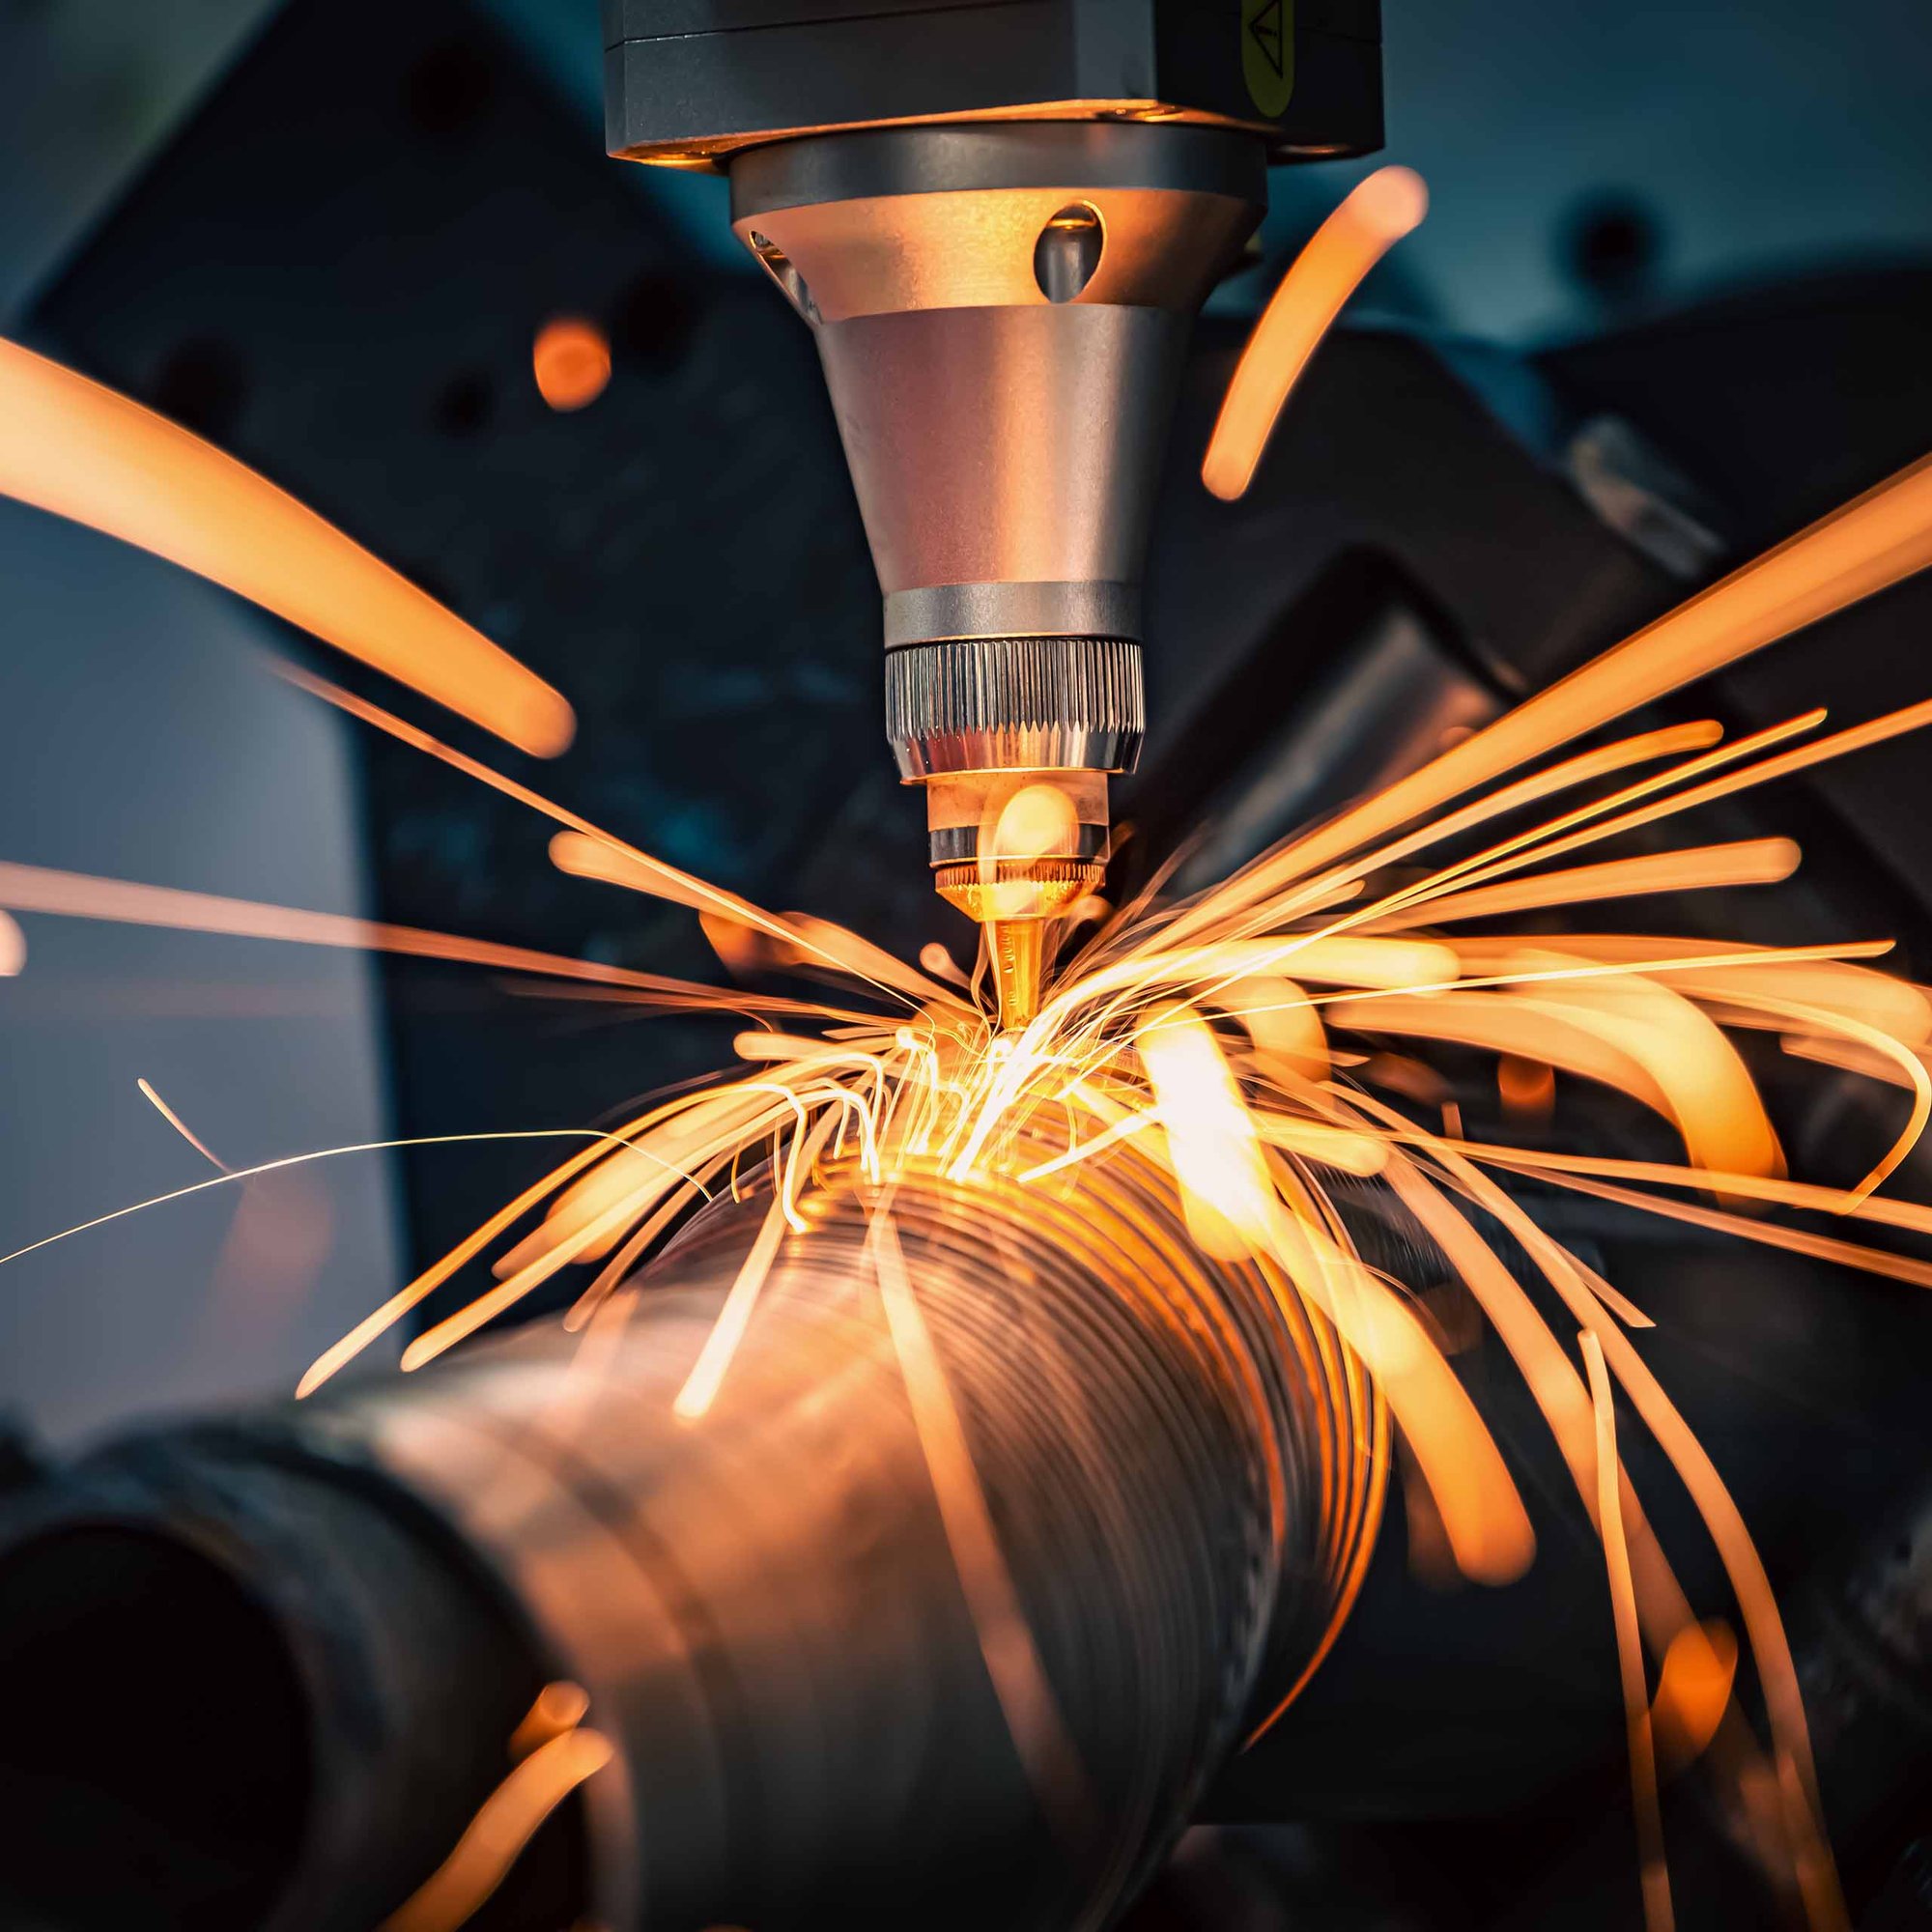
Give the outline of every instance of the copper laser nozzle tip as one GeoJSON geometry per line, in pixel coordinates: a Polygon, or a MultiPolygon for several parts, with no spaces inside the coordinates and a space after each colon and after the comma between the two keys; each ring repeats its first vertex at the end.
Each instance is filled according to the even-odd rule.
{"type": "Polygon", "coordinates": [[[1098,865],[1043,861],[988,867],[1009,875],[983,881],[973,865],[939,867],[935,878],[940,895],[982,927],[998,996],[999,1023],[1005,1032],[1030,1025],[1040,1007],[1048,959],[1050,928],[1101,876],[1098,865]]]}
{"type": "Polygon", "coordinates": [[[1030,1024],[1037,1013],[1041,999],[1045,953],[1046,922],[1037,918],[988,921],[983,928],[997,992],[1000,1024],[1003,1031],[1016,1031],[1030,1024]]]}

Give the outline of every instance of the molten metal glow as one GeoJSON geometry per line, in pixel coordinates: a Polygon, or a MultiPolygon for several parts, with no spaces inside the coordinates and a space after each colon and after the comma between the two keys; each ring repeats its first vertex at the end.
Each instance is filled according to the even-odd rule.
{"type": "Polygon", "coordinates": [[[1231,384],[1204,463],[1203,479],[1209,492],[1228,501],[1240,497],[1250,486],[1274,426],[1305,366],[1354,291],[1391,246],[1420,224],[1427,212],[1428,194],[1421,178],[1405,167],[1382,167],[1359,184],[1324,222],[1293,264],[1256,327],[1231,384]]]}
{"type": "Polygon", "coordinates": [[[568,747],[576,727],[572,709],[557,692],[476,631],[268,480],[188,432],[107,387],[13,343],[0,342],[0,492],[120,538],[222,584],[531,753],[551,756],[568,747]]]}

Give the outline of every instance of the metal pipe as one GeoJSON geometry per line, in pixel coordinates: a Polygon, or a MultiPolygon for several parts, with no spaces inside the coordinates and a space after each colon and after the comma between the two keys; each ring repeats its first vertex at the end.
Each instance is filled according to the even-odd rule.
{"type": "MultiPolygon", "coordinates": [[[[714,1403],[694,1420],[672,1405],[729,1295],[766,1204],[706,1214],[582,1341],[529,1331],[404,1383],[383,1382],[223,1427],[139,1438],[94,1455],[0,1528],[0,1628],[14,1629],[71,1537],[112,1530],[196,1554],[264,1616],[279,1664],[238,1659],[194,1680],[193,1697],[213,1724],[243,1726],[277,1670],[295,1685],[313,1741],[276,1915],[266,1922],[209,1910],[197,1923],[307,1932],[372,1924],[371,1883],[394,1905],[463,1822],[409,1787],[426,1749],[469,1804],[486,1795],[520,1699],[548,1678],[576,1680],[617,1755],[581,1793],[582,1884],[596,1922],[617,1928],[844,1926],[875,1917],[932,1928],[1099,1926],[1110,1919],[1173,1840],[1258,1695],[1277,1695],[1318,1659],[1349,1605],[1378,1517],[1386,1424],[1377,1397],[1323,1329],[1250,1266],[1204,1262],[1156,1172],[1128,1151],[1070,1200],[926,1179],[900,1185],[893,1208],[910,1307],[883,1299],[867,1201],[855,1187],[820,1199],[810,1234],[786,1237],[714,1403]],[[331,1734],[355,1729],[381,1802],[345,1804],[331,1734]],[[947,1416],[970,1455],[971,1476],[948,1458],[947,1416]],[[992,1539],[972,1539],[976,1495],[992,1539]]],[[[167,1746],[105,1705],[67,1776],[83,1786],[134,1756],[160,1771],[167,1746]]],[[[89,1795],[77,1852],[164,1798],[121,1782],[117,1805],[89,1795]]],[[[94,1631],[107,1648],[165,1608],[150,1593],[98,1610],[94,1631]]],[[[37,1745],[0,1719],[0,1767],[31,1787],[37,1745]]]]}

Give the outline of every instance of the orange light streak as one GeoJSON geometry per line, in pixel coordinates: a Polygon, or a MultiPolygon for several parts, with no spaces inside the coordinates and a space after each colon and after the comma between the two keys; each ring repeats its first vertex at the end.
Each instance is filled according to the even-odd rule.
{"type": "MultiPolygon", "coordinates": [[[[1559,1185],[1651,1213],[1840,1265],[1923,1287],[1932,1287],[1932,1264],[1836,1238],[1747,1218],[1721,1210],[1632,1190],[1541,1164],[1536,1169],[1559,1185]]],[[[1723,1184],[1715,1177],[1699,1177],[1707,1184],[1723,1184]]]]}
{"type": "Polygon", "coordinates": [[[76,1224],[0,1256],[1,1266],[85,1233],[139,1213],[224,1186],[243,1182],[255,1177],[328,1159],[396,1150],[488,1143],[584,1138],[604,1142],[614,1137],[586,1129],[533,1129],[459,1133],[388,1139],[306,1151],[229,1172],[133,1203],[76,1224]]]}
{"type": "Polygon", "coordinates": [[[1546,860],[1677,814],[1925,727],[1932,723],[1932,699],[1893,712],[1708,781],[1683,793],[1630,811],[1539,847],[1538,858],[1546,860]]]}
{"type": "MultiPolygon", "coordinates": [[[[1603,1350],[1607,1364],[1687,1489],[1711,1534],[1745,1619],[1774,1736],[1781,1813],[1808,1919],[1817,1932],[1845,1932],[1849,1922],[1824,1826],[1802,1695],[1776,1598],[1761,1559],[1732,1496],[1708,1454],[1635,1350],[1591,1298],[1560,1249],[1511,1198],[1452,1151],[1437,1147],[1436,1157],[1521,1241],[1548,1280],[1603,1350]]],[[[1685,1219],[1708,1212],[1672,1204],[1685,1219]]],[[[1573,1183],[1595,1191],[1601,1184],[1577,1180],[1573,1183]]],[[[1769,1230],[1756,1232],[1754,1238],[1770,1239],[1769,1230]]]]}
{"type": "Polygon", "coordinates": [[[574,735],[575,716],[561,695],[461,619],[267,479],[132,400],[12,342],[0,342],[0,492],[137,546],[221,584],[529,753],[552,757],[566,748],[574,735]]]}
{"type": "Polygon", "coordinates": [[[137,1077],[137,1088],[162,1117],[183,1139],[221,1173],[227,1174],[233,1171],[196,1136],[144,1077],[137,1077]]]}
{"type": "Polygon", "coordinates": [[[1623,1522],[1613,1405],[1603,1350],[1595,1335],[1586,1329],[1579,1335],[1594,1410],[1598,1487],[1598,1521],[1605,1557],[1624,1698],[1633,1797],[1638,1840],[1645,1922],[1649,1932],[1670,1932],[1674,1918],[1666,1865],[1649,1702],[1634,1586],[1623,1522]]]}
{"type": "Polygon", "coordinates": [[[0,903],[19,911],[446,961],[612,985],[727,1009],[742,1005],[735,997],[702,985],[532,950],[336,914],[284,907],[190,891],[0,862],[0,903]]]}
{"type": "Polygon", "coordinates": [[[673,1405],[675,1412],[686,1421],[697,1421],[709,1413],[752,1317],[787,1229],[781,1199],[775,1198],[738,1272],[717,1321],[673,1405]]]}
{"type": "Polygon", "coordinates": [[[1475,1580],[1502,1583],[1521,1574],[1534,1550],[1534,1539],[1514,1484],[1463,1389],[1412,1313],[1356,1262],[1344,1255],[1310,1218],[1290,1212],[1279,1198],[1235,1082],[1206,1024],[1171,1009],[1150,1016],[1160,1023],[1137,1034],[1136,1045],[1157,1097],[1172,1165],[1181,1187],[1191,1235],[1205,1252],[1236,1260],[1251,1252],[1272,1254],[1299,1289],[1326,1313],[1379,1381],[1428,1483],[1460,1568],[1475,1580]]]}
{"type": "MultiPolygon", "coordinates": [[[[651,857],[570,810],[370,702],[285,663],[276,667],[278,674],[300,689],[534,810],[629,861],[639,880],[649,877],[655,885],[635,887],[682,904],[697,906],[796,945],[836,969],[850,971],[791,929],[784,922],[734,895],[651,857]]],[[[709,1003],[724,1009],[743,1003],[709,988],[683,988],[707,994],[709,1003]]]]}
{"type": "Polygon", "coordinates": [[[577,1789],[613,1759],[616,1749],[607,1738],[593,1730],[574,1727],[537,1748],[514,1768],[479,1810],[445,1861],[406,1903],[384,1920],[380,1932],[453,1932],[472,1918],[502,1885],[515,1861],[552,1813],[577,1789]]]}
{"type": "Polygon", "coordinates": [[[1041,1806],[1066,1842],[1077,1845],[1089,1836],[1091,1801],[1086,1775],[1065,1726],[999,1540],[948,1377],[911,1283],[888,1208],[882,1206],[871,1217],[870,1249],[883,1310],[951,1552],[988,1674],[1016,1750],[1041,1806]]]}
{"type": "Polygon", "coordinates": [[[1232,502],[1249,489],[1277,420],[1306,365],[1353,293],[1388,249],[1424,220],[1429,197],[1421,177],[1406,167],[1382,167],[1360,183],[1323,222],[1290,268],[1254,330],[1232,380],[1204,461],[1203,481],[1212,495],[1232,502]]]}
{"type": "MultiPolygon", "coordinates": [[[[1767,553],[1397,782],[1288,847],[1296,876],[1304,876],[1520,765],[1932,565],[1932,457],[1922,459],[1767,553]]],[[[1789,756],[1806,763],[1854,748],[1846,742],[1835,752],[1811,748],[1789,756]]],[[[1932,706],[1918,706],[1918,724],[1932,716],[1932,706]]]]}
{"type": "Polygon", "coordinates": [[[1663,1659],[1652,1713],[1652,1725],[1662,1777],[1668,1777],[1688,1768],[1716,1739],[1732,1696],[1739,1653],[1736,1635],[1722,1619],[1714,1619],[1688,1627],[1672,1641],[1663,1659]]]}
{"type": "MultiPolygon", "coordinates": [[[[1847,1040],[1788,1035],[1780,1039],[1781,1050],[1788,1055],[1910,1090],[1918,1084],[1897,1058],[1847,1040]]],[[[1918,1056],[1922,1065],[1927,1058],[1921,1049],[1918,1056]]]]}
{"type": "Polygon", "coordinates": [[[581,1724],[589,1712],[590,1696],[579,1684],[560,1679],[545,1686],[510,1739],[508,1748],[512,1761],[521,1761],[541,1747],[581,1724]]]}
{"type": "Polygon", "coordinates": [[[1426,901],[1416,909],[1432,925],[1556,906],[1587,905],[1603,899],[1781,882],[1794,874],[1803,857],[1795,841],[1774,838],[1639,856],[1461,892],[1426,901]]]}
{"type": "MultiPolygon", "coordinates": [[[[405,1373],[415,1372],[477,1331],[593,1247],[602,1236],[627,1227],[640,1210],[640,1200],[628,1194],[596,1218],[554,1242],[502,1281],[412,1341],[402,1353],[400,1366],[405,1373]]],[[[696,1186],[693,1177],[683,1169],[670,1168],[670,1179],[696,1186]]]]}
{"type": "MultiPolygon", "coordinates": [[[[1687,1188],[1712,1188],[1726,1195],[1744,1196],[1798,1209],[1859,1217],[1932,1236],[1932,1208],[1878,1195],[1855,1197],[1847,1191],[1785,1179],[1609,1157],[1578,1155],[1474,1143],[1459,1143],[1454,1150],[1492,1165],[1548,1175],[1573,1174],[1687,1188]]],[[[1760,1224],[1746,1224],[1755,1238],[1760,1224]]]]}

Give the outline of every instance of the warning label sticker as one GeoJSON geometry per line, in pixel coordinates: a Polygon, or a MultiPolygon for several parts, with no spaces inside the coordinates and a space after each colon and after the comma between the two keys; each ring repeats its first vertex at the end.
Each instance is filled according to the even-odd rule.
{"type": "Polygon", "coordinates": [[[1251,99],[1264,117],[1277,120],[1286,112],[1293,94],[1294,72],[1293,0],[1241,0],[1243,71],[1251,99]]]}

